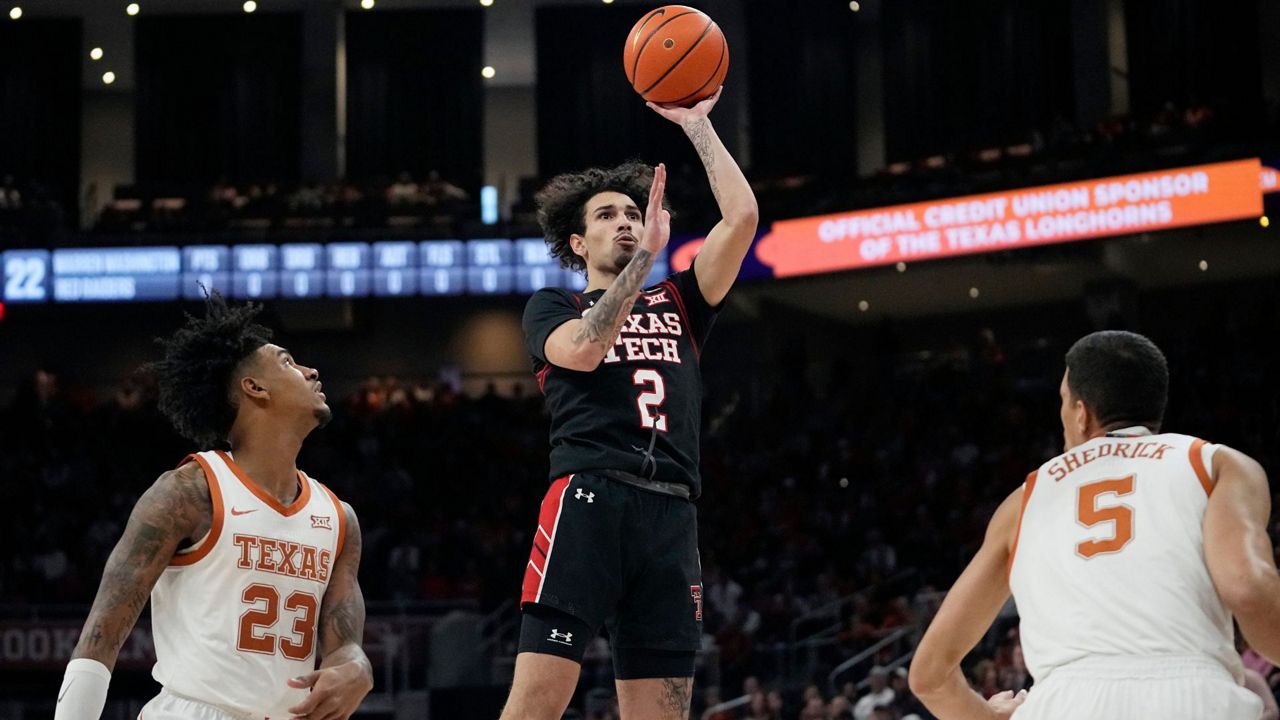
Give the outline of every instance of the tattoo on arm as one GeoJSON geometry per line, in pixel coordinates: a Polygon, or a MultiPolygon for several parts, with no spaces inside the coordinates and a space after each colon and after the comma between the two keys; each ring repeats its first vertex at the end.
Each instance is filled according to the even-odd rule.
{"type": "Polygon", "coordinates": [[[716,155],[710,122],[706,117],[699,119],[686,129],[688,136],[692,142],[705,168],[710,186],[717,203],[722,201],[721,193],[715,170],[716,155]]]}
{"type": "Polygon", "coordinates": [[[358,581],[358,568],[362,551],[362,538],[358,522],[353,511],[344,505],[347,516],[348,532],[333,576],[322,603],[320,639],[321,657],[321,668],[355,660],[365,667],[371,679],[371,667],[361,648],[366,614],[364,601],[358,581]]]}
{"type": "Polygon", "coordinates": [[[659,699],[660,709],[660,717],[664,720],[686,720],[689,716],[692,682],[691,678],[663,678],[663,691],[659,699]]]}
{"type": "Polygon", "coordinates": [[[631,260],[587,315],[573,338],[574,344],[588,343],[599,346],[601,352],[607,352],[614,342],[632,307],[655,260],[654,254],[639,247],[631,260]]]}
{"type": "Polygon", "coordinates": [[[212,517],[212,506],[207,484],[198,465],[191,463],[162,476],[137,502],[122,537],[108,558],[94,603],[73,656],[96,659],[111,667],[149,598],[150,591],[182,542],[207,531],[212,517]]]}

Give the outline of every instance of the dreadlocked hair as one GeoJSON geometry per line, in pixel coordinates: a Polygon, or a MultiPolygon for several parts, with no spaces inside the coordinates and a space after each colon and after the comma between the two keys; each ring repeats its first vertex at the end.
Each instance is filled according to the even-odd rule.
{"type": "MultiPolygon", "coordinates": [[[[603,192],[616,192],[626,195],[644,211],[653,177],[654,168],[641,162],[630,161],[612,168],[591,168],[575,173],[567,173],[553,177],[535,196],[538,221],[551,254],[563,267],[583,273],[586,268],[585,260],[573,251],[570,241],[570,235],[584,233],[586,229],[586,203],[594,196],[603,192]]],[[[663,206],[670,211],[665,195],[663,206]]]]}
{"type": "Polygon", "coordinates": [[[206,296],[204,317],[197,317],[185,312],[186,325],[167,338],[157,338],[156,342],[163,348],[164,358],[147,366],[157,380],[159,408],[181,435],[193,441],[203,450],[211,449],[225,444],[238,410],[238,403],[230,387],[233,375],[237,368],[258,349],[270,341],[272,332],[253,321],[263,308],[253,304],[232,307],[217,291],[206,296]]]}

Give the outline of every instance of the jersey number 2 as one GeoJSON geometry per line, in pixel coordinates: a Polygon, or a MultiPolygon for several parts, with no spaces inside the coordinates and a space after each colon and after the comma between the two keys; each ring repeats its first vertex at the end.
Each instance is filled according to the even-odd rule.
{"type": "Polygon", "coordinates": [[[659,431],[666,432],[668,428],[666,413],[658,413],[657,408],[662,405],[665,400],[665,390],[663,378],[657,370],[644,368],[633,371],[633,385],[650,387],[647,391],[640,393],[637,399],[637,405],[640,416],[641,426],[645,428],[655,428],[659,431]]]}
{"type": "Polygon", "coordinates": [[[1133,507],[1123,504],[1099,507],[1098,502],[1100,495],[1113,494],[1119,498],[1134,493],[1135,474],[1120,478],[1098,481],[1080,486],[1078,490],[1077,523],[1089,528],[1103,523],[1113,523],[1114,534],[1110,538],[1088,540],[1077,544],[1076,553],[1088,560],[1098,554],[1119,552],[1132,540],[1134,532],[1133,507]]]}
{"type": "Polygon", "coordinates": [[[237,648],[242,651],[272,655],[277,650],[288,659],[300,661],[311,657],[314,646],[318,603],[314,595],[301,591],[292,592],[284,601],[284,610],[289,611],[301,611],[295,616],[292,628],[293,637],[279,636],[267,631],[278,622],[280,610],[280,593],[274,586],[262,584],[250,584],[242,593],[242,603],[252,606],[240,616],[238,629],[237,648]]]}

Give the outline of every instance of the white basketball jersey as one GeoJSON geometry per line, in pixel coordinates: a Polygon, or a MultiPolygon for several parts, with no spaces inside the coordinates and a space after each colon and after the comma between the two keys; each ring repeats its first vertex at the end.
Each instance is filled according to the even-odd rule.
{"type": "Polygon", "coordinates": [[[1010,568],[1010,584],[1021,620],[1021,642],[1028,669],[1039,684],[1056,668],[1089,656],[1207,656],[1221,663],[1239,683],[1244,678],[1240,659],[1234,648],[1232,617],[1216,593],[1205,562],[1202,525],[1212,484],[1211,463],[1216,446],[1182,434],[1151,434],[1142,427],[1130,428],[1091,440],[1047,462],[1028,478],[1010,568]]]}
{"type": "Polygon", "coordinates": [[[151,594],[152,623],[157,659],[152,676],[171,693],[227,710],[231,714],[267,720],[290,717],[286,709],[306,698],[307,690],[289,688],[287,680],[315,670],[320,606],[344,538],[346,516],[336,496],[324,486],[299,471],[300,495],[286,508],[248,477],[225,452],[205,452],[192,456],[204,470],[212,498],[213,518],[209,534],[190,550],[176,555],[159,579],[151,594]]]}

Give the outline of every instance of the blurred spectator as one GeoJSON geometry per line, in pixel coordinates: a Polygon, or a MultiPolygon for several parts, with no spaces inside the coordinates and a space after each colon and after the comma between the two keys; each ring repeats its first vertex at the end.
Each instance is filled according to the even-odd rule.
{"type": "Polygon", "coordinates": [[[861,697],[853,707],[853,716],[855,720],[866,720],[871,717],[874,710],[892,704],[895,696],[894,690],[888,686],[888,672],[883,666],[874,666],[869,673],[870,687],[868,692],[861,697]]]}

